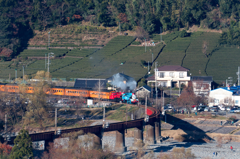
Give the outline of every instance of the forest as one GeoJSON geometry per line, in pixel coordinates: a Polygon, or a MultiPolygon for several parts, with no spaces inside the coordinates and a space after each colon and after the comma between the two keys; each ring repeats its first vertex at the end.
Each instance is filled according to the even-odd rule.
{"type": "Polygon", "coordinates": [[[73,23],[77,23],[81,24],[82,21],[89,22],[90,25],[102,25],[106,27],[120,26],[121,31],[131,30],[138,26],[142,28],[150,34],[171,30],[175,31],[184,28],[188,29],[191,25],[196,25],[203,28],[215,29],[219,29],[224,31],[218,44],[239,45],[240,43],[240,31],[239,27],[240,1],[236,0],[116,0],[34,0],[0,0],[0,48],[10,48],[13,52],[12,57],[16,56],[19,51],[28,45],[28,40],[34,36],[34,30],[45,30],[49,28],[73,23]]]}

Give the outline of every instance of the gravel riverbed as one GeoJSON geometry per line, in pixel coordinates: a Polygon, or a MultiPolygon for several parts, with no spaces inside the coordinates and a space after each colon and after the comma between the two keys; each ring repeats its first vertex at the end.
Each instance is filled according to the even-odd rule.
{"type": "MultiPolygon", "coordinates": [[[[230,143],[224,144],[223,143],[221,147],[216,146],[219,145],[215,141],[208,143],[200,143],[194,142],[190,143],[184,142],[179,142],[172,140],[166,140],[168,141],[164,141],[160,144],[151,145],[146,148],[146,155],[151,151],[153,151],[156,158],[160,153],[167,153],[171,152],[174,147],[178,147],[191,148],[192,152],[193,153],[194,153],[197,159],[201,159],[209,157],[209,158],[230,159],[239,159],[240,157],[240,143],[236,142],[232,142],[230,143]],[[233,147],[233,151],[229,150],[231,145],[233,147]],[[217,152],[217,156],[212,154],[214,153],[212,152],[217,152]]],[[[127,148],[127,152],[126,152],[121,155],[124,155],[126,159],[134,158],[133,157],[133,151],[130,151],[134,141],[134,137],[126,137],[125,140],[125,144],[127,148]]],[[[105,149],[108,144],[108,148],[112,151],[114,150],[115,142],[116,139],[115,136],[103,136],[103,145],[105,145],[105,149]]]]}

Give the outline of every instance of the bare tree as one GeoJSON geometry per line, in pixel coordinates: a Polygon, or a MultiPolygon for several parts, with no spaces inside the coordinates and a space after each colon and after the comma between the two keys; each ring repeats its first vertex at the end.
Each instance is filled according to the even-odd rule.
{"type": "Polygon", "coordinates": [[[96,83],[94,88],[97,92],[98,90],[98,104],[100,104],[101,98],[101,92],[104,88],[104,83],[100,81],[102,80],[99,79],[98,83],[96,83]]]}
{"type": "Polygon", "coordinates": [[[50,109],[46,101],[46,93],[43,91],[49,89],[49,86],[45,80],[48,76],[46,72],[42,71],[38,71],[35,76],[34,79],[38,79],[38,82],[32,83],[31,86],[34,90],[34,92],[30,94],[26,94],[25,97],[26,98],[28,99],[28,104],[26,109],[27,109],[26,113],[24,117],[24,123],[28,125],[28,124],[33,123],[39,123],[41,128],[45,127],[44,126],[44,123],[43,125],[45,119],[48,119],[49,116],[48,109],[50,109]]]}
{"type": "Polygon", "coordinates": [[[189,86],[184,88],[180,96],[177,100],[178,105],[184,107],[189,111],[187,112],[191,112],[191,106],[195,104],[196,100],[196,96],[193,91],[192,85],[190,83],[189,86]]]}
{"type": "Polygon", "coordinates": [[[149,39],[149,35],[148,32],[146,32],[143,28],[138,26],[136,29],[136,37],[141,40],[143,40],[145,37],[145,39],[149,39]]]}
{"type": "Polygon", "coordinates": [[[79,98],[77,98],[75,102],[75,106],[76,110],[77,118],[79,118],[79,115],[82,107],[83,107],[85,100],[82,96],[79,96],[79,98]]]}

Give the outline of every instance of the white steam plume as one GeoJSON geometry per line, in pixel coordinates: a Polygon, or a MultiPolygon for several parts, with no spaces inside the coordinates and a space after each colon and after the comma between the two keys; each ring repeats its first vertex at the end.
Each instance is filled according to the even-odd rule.
{"type": "Polygon", "coordinates": [[[120,74],[118,73],[116,74],[114,74],[113,77],[112,85],[113,85],[122,89],[123,90],[125,90],[129,87],[130,90],[134,90],[136,88],[136,84],[137,84],[135,80],[126,81],[126,83],[124,83],[124,78],[120,76],[120,74]]]}

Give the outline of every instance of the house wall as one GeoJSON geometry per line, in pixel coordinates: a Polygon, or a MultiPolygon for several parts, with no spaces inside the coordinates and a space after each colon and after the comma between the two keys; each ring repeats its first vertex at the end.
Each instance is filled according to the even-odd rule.
{"type": "Polygon", "coordinates": [[[200,95],[205,94],[203,95],[208,96],[211,89],[211,82],[209,81],[192,81],[193,86],[193,90],[196,95],[200,95]]]}
{"type": "Polygon", "coordinates": [[[147,94],[147,97],[150,97],[150,92],[142,90],[140,90],[136,92],[137,99],[138,98],[145,98],[147,94]]]}
{"type": "Polygon", "coordinates": [[[160,85],[168,87],[171,87],[171,82],[177,82],[176,85],[178,87],[180,81],[180,84],[183,83],[186,85],[188,85],[188,81],[190,81],[190,76],[187,76],[187,71],[156,71],[157,77],[155,74],[155,78],[160,82],[160,85]]]}
{"type": "Polygon", "coordinates": [[[233,100],[234,100],[232,94],[233,93],[224,89],[218,88],[220,89],[217,89],[210,91],[209,96],[209,106],[217,105],[222,104],[227,105],[230,103],[225,103],[224,99],[228,99],[226,98],[233,100]]]}
{"type": "Polygon", "coordinates": [[[234,105],[239,106],[240,106],[240,96],[233,96],[234,105]]]}

